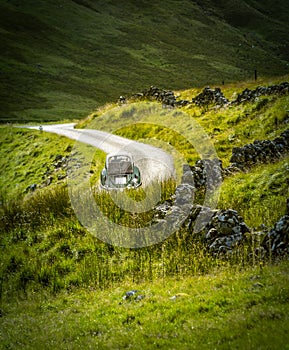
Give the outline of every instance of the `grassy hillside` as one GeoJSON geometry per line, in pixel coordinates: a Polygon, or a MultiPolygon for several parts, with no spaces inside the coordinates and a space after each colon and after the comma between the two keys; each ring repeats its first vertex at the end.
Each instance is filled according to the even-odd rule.
{"type": "Polygon", "coordinates": [[[251,0],[233,1],[192,1],[186,0],[179,2],[169,0],[165,2],[134,1],[50,0],[8,1],[0,0],[0,43],[1,47],[0,68],[0,122],[61,120],[67,118],[82,118],[97,107],[108,101],[116,100],[120,96],[141,90],[146,86],[155,85],[175,90],[210,84],[216,84],[253,79],[255,69],[260,77],[288,74],[288,58],[289,6],[288,1],[275,1],[273,7],[271,1],[255,1],[251,0]]]}
{"type": "MultiPolygon", "coordinates": [[[[255,233],[261,223],[271,228],[285,212],[285,204],[288,197],[288,154],[269,164],[260,164],[225,178],[222,184],[218,207],[236,209],[252,230],[230,255],[213,255],[204,244],[201,233],[195,237],[186,225],[158,244],[138,249],[129,249],[107,244],[97,239],[108,227],[99,225],[95,236],[87,231],[78,220],[72,207],[66,184],[66,176],[70,158],[83,157],[70,139],[36,130],[2,126],[0,130],[0,257],[0,347],[18,349],[81,349],[85,348],[118,349],[209,349],[282,349],[288,347],[288,256],[262,255],[261,238],[256,240],[255,233]],[[126,291],[138,290],[136,297],[124,298],[126,291]],[[35,190],[29,186],[34,184],[38,185],[35,190]]],[[[177,115],[182,112],[201,126],[208,135],[224,165],[228,166],[233,147],[239,147],[258,139],[273,139],[288,127],[288,94],[263,96],[254,101],[217,109],[213,106],[203,107],[191,105],[170,111],[175,115],[175,127],[178,121],[177,115]]],[[[192,166],[199,156],[194,149],[170,128],[162,128],[157,122],[169,116],[163,110],[145,123],[123,127],[124,117],[141,115],[148,107],[161,103],[148,101],[128,103],[121,105],[110,103],[96,110],[78,125],[103,129],[109,128],[121,135],[149,142],[160,140],[169,150],[175,148],[192,166]]],[[[132,228],[146,226],[152,219],[152,211],[139,214],[126,212],[115,205],[109,193],[96,191],[95,199],[104,214],[114,223],[132,228]]],[[[222,92],[230,100],[246,88],[254,89],[259,82],[223,85],[222,92]]],[[[96,151],[90,169],[91,181],[97,181],[104,162],[104,152],[96,151]]],[[[179,98],[190,99],[198,94],[202,88],[178,91],[179,98]]],[[[129,193],[129,199],[138,201],[144,197],[143,188],[129,193]]],[[[288,76],[261,81],[266,86],[288,80],[288,76]]],[[[163,199],[172,192],[170,186],[163,186],[163,199]]],[[[89,203],[80,195],[80,204],[88,211],[89,203]]]]}
{"type": "MultiPolygon", "coordinates": [[[[92,114],[87,118],[79,123],[79,127],[95,128],[113,132],[119,135],[133,139],[157,145],[157,141],[166,142],[160,147],[166,147],[167,152],[172,152],[180,173],[183,165],[178,162],[181,154],[190,165],[194,165],[200,157],[195,148],[182,136],[174,131],[191,127],[191,125],[183,124],[183,119],[180,115],[178,123],[177,113],[182,112],[200,125],[211,141],[224,167],[229,166],[233,149],[251,143],[255,140],[272,140],[280,135],[284,130],[288,129],[289,116],[288,112],[289,100],[288,94],[280,95],[259,96],[255,101],[217,109],[213,106],[201,107],[192,104],[169,112],[156,108],[154,104],[148,101],[144,102],[135,102],[120,106],[112,104],[92,114]],[[163,123],[169,125],[173,121],[175,127],[167,128],[162,127],[163,123]],[[142,117],[147,114],[146,123],[137,123],[142,117]],[[131,121],[127,126],[127,120],[131,121]]],[[[271,226],[285,210],[285,202],[289,195],[288,188],[288,155],[283,157],[274,164],[264,164],[232,177],[225,178],[222,184],[219,206],[225,209],[231,207],[237,210],[246,218],[246,222],[253,227],[257,227],[262,223],[271,226]]],[[[222,91],[227,99],[231,101],[242,91],[246,88],[253,90],[258,86],[257,82],[233,84],[222,86],[222,91]]],[[[200,88],[189,89],[178,93],[179,99],[186,99],[190,100],[201,92],[200,88]]],[[[268,86],[288,80],[288,75],[280,78],[263,80],[262,85],[268,86]]]]}
{"type": "MultiPolygon", "coordinates": [[[[68,162],[74,144],[71,140],[51,134],[43,133],[36,130],[21,129],[2,126],[0,130],[1,173],[0,182],[2,190],[9,197],[28,193],[30,185],[36,184],[38,188],[45,187],[48,182],[52,185],[62,183],[65,178],[66,170],[66,159],[68,162]],[[63,164],[58,164],[64,156],[63,164]]],[[[228,166],[232,151],[234,147],[239,147],[257,140],[271,140],[275,138],[288,128],[288,95],[261,96],[257,101],[219,109],[211,108],[205,109],[201,107],[190,105],[176,110],[184,113],[198,123],[209,137],[224,167],[228,166]]],[[[288,176],[287,157],[274,164],[266,164],[258,166],[247,173],[236,175],[232,178],[225,179],[222,185],[219,206],[223,208],[232,207],[237,210],[245,217],[248,224],[254,227],[262,223],[271,226],[277,221],[279,213],[284,211],[284,204],[288,195],[288,176]]],[[[158,121],[167,122],[165,113],[151,116],[150,124],[134,124],[126,127],[122,127],[125,117],[134,114],[136,119],[150,108],[150,102],[135,102],[120,106],[113,103],[100,108],[78,124],[83,127],[102,129],[113,132],[126,137],[158,145],[158,139],[167,151],[177,150],[171,154],[175,157],[178,174],[181,175],[182,165],[178,160],[180,153],[190,165],[194,165],[199,156],[191,145],[171,130],[166,130],[159,125],[158,121]]],[[[255,89],[259,82],[244,83],[240,84],[229,84],[222,87],[223,94],[230,100],[246,88],[255,89]]],[[[93,181],[97,183],[99,179],[99,172],[104,162],[104,154],[97,150],[91,171],[93,181]]],[[[195,88],[178,92],[179,98],[192,99],[203,89],[195,88]]],[[[262,85],[267,86],[288,80],[288,75],[280,78],[263,80],[262,85]]]]}
{"type": "MultiPolygon", "coordinates": [[[[74,141],[54,134],[44,133],[38,130],[0,126],[1,171],[0,184],[2,194],[9,198],[18,197],[22,198],[26,194],[30,193],[29,187],[34,184],[40,189],[48,185],[53,187],[63,183],[66,176],[69,160],[73,152],[74,141]]],[[[91,172],[96,166],[98,178],[99,167],[102,167],[105,158],[105,154],[99,150],[95,150],[95,164],[92,164],[91,172]]]]}

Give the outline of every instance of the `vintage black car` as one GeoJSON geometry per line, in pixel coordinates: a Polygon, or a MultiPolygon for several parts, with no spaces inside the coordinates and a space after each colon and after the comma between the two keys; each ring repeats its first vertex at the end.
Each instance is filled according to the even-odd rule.
{"type": "Polygon", "coordinates": [[[133,159],[131,154],[125,153],[120,153],[116,154],[111,154],[107,155],[106,159],[105,166],[101,173],[101,186],[106,189],[114,189],[133,188],[138,188],[141,184],[141,178],[139,168],[134,165],[133,159]]]}

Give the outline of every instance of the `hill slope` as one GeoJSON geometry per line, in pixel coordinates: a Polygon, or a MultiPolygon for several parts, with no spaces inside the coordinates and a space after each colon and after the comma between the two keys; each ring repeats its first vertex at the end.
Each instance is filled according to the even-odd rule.
{"type": "MultiPolygon", "coordinates": [[[[74,349],[93,348],[114,349],[179,348],[206,349],[213,346],[219,349],[284,349],[288,343],[288,271],[288,249],[283,251],[284,255],[264,252],[266,240],[259,230],[265,224],[269,229],[278,221],[278,227],[284,227],[279,218],[288,223],[288,208],[285,203],[288,197],[289,154],[281,153],[271,165],[272,159],[253,164],[244,171],[232,173],[223,179],[219,208],[232,208],[242,215],[252,231],[227,254],[215,254],[205,245],[202,233],[198,238],[194,235],[189,225],[185,225],[161,243],[139,249],[129,249],[104,243],[84,228],[75,215],[65,181],[69,166],[69,158],[82,159],[87,146],[78,153],[71,140],[38,130],[0,126],[0,167],[2,171],[0,179],[0,312],[1,324],[0,347],[28,349],[41,348],[43,343],[49,349],[68,347],[74,349]]],[[[288,88],[286,93],[262,95],[237,105],[233,104],[217,109],[215,105],[204,107],[191,104],[182,108],[206,130],[224,163],[228,163],[233,150],[256,140],[275,140],[288,126],[288,88]]],[[[149,212],[138,215],[123,210],[116,205],[109,192],[95,193],[95,200],[109,220],[120,225],[141,228],[152,218],[149,212]]],[[[191,146],[167,131],[142,124],[141,130],[135,126],[119,129],[119,133],[135,138],[151,139],[156,137],[180,150],[193,165],[194,155],[191,146]]],[[[136,111],[136,103],[128,102],[121,106],[114,104],[103,107],[104,113],[113,110],[111,124],[136,111]]],[[[96,152],[90,171],[91,180],[97,181],[105,159],[103,152],[96,152]]],[[[230,84],[223,87],[224,95],[230,100],[245,87],[240,84],[230,84]]],[[[100,126],[100,109],[84,121],[81,125],[100,126]]],[[[288,247],[288,224],[281,235],[283,240],[278,246],[288,247]]],[[[143,197],[142,187],[131,193],[129,198],[138,201],[143,197]]],[[[181,92],[183,98],[195,98],[198,88],[181,92]]],[[[80,202],[90,214],[87,198],[80,197],[80,202]]],[[[257,83],[246,86],[246,91],[255,91],[257,83]]],[[[98,232],[108,231],[104,225],[99,225],[98,232]]],[[[164,195],[172,190],[166,186],[164,195]]],[[[273,85],[269,79],[265,85],[273,85]]],[[[230,234],[230,225],[226,229],[230,234]]]]}
{"type": "Polygon", "coordinates": [[[80,118],[86,115],[97,106],[109,101],[117,99],[119,95],[133,92],[153,84],[172,89],[182,89],[195,86],[250,79],[254,77],[254,69],[262,76],[283,75],[289,72],[288,59],[289,3],[284,0],[275,1],[273,8],[270,1],[257,1],[251,0],[214,2],[209,0],[176,2],[171,0],[165,2],[133,1],[51,0],[5,1],[1,0],[0,5],[0,32],[1,37],[0,80],[0,118],[2,122],[11,121],[54,120],[80,118]]]}

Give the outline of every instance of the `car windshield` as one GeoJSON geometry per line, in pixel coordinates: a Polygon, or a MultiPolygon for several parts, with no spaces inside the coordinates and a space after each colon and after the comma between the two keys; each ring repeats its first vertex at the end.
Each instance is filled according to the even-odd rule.
{"type": "Polygon", "coordinates": [[[113,155],[115,156],[110,156],[108,159],[108,163],[115,162],[120,162],[122,161],[127,162],[131,162],[131,158],[129,156],[125,155],[113,155]]]}
{"type": "Polygon", "coordinates": [[[127,155],[112,155],[114,156],[109,156],[107,162],[107,167],[108,175],[110,175],[131,174],[133,171],[133,167],[131,158],[127,155]]]}

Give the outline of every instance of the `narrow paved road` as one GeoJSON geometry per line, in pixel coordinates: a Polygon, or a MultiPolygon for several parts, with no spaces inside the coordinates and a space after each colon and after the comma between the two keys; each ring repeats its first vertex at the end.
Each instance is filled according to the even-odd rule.
{"type": "MultiPolygon", "coordinates": [[[[136,165],[140,170],[144,186],[154,180],[161,180],[175,176],[175,171],[173,159],[170,155],[159,148],[111,134],[101,131],[90,129],[74,129],[74,124],[63,124],[47,125],[43,126],[43,131],[50,132],[65,136],[71,139],[91,145],[107,153],[117,153],[123,151],[128,152],[132,154],[136,165]]],[[[32,129],[39,129],[39,126],[33,126],[32,129]]]]}

